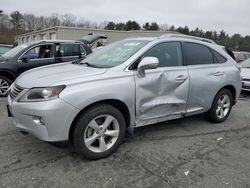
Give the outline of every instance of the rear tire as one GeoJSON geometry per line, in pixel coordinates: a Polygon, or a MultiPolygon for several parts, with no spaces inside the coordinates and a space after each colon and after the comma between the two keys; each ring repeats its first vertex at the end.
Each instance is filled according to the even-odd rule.
{"type": "Polygon", "coordinates": [[[206,115],[210,121],[217,123],[223,122],[227,119],[230,114],[232,108],[233,100],[232,94],[229,90],[225,89],[223,89],[219,91],[215,97],[211,108],[206,114],[206,115]]]}
{"type": "Polygon", "coordinates": [[[120,111],[114,107],[108,104],[99,104],[90,108],[82,114],[80,116],[77,121],[72,135],[73,145],[76,150],[79,154],[85,158],[90,159],[98,159],[107,157],[114,153],[119,147],[125,137],[126,127],[125,121],[124,117],[120,111]]]}
{"type": "Polygon", "coordinates": [[[6,97],[8,94],[8,92],[7,92],[12,83],[12,81],[6,77],[4,76],[0,76],[0,97],[6,97]]]}

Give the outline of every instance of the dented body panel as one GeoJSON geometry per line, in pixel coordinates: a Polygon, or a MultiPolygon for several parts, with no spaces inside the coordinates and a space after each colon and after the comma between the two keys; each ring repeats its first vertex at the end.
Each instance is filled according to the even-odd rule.
{"type": "Polygon", "coordinates": [[[188,95],[189,80],[186,66],[181,66],[179,67],[162,67],[155,70],[146,70],[146,76],[142,78],[138,77],[135,72],[136,92],[136,125],[139,126],[155,123],[161,121],[177,118],[185,115],[188,95]]]}

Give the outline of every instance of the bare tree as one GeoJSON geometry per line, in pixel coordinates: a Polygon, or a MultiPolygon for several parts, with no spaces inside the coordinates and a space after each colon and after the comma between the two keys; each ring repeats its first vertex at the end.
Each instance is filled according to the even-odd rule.
{"type": "Polygon", "coordinates": [[[72,14],[66,14],[62,15],[62,24],[63,26],[74,27],[75,25],[76,17],[72,14]]]}
{"type": "Polygon", "coordinates": [[[25,30],[32,31],[36,30],[37,29],[37,25],[38,25],[36,16],[33,14],[24,14],[23,17],[25,26],[25,30]]]}
{"type": "Polygon", "coordinates": [[[60,26],[62,24],[60,19],[60,15],[58,14],[52,14],[49,18],[49,23],[50,27],[56,26],[60,26]]]}
{"type": "Polygon", "coordinates": [[[98,27],[99,29],[103,29],[107,26],[108,22],[109,21],[104,21],[100,23],[98,27]]]}
{"type": "Polygon", "coordinates": [[[169,25],[167,24],[161,24],[160,26],[160,30],[163,31],[167,31],[169,29],[169,25]]]}
{"type": "Polygon", "coordinates": [[[11,29],[12,25],[10,21],[10,19],[8,15],[6,14],[2,14],[0,17],[0,28],[3,29],[11,29]]]}

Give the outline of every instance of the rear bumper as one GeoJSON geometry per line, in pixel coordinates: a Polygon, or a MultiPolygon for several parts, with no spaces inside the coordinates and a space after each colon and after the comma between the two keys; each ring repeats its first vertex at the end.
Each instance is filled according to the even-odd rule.
{"type": "Polygon", "coordinates": [[[59,98],[54,100],[43,102],[26,103],[22,103],[14,101],[8,96],[7,101],[11,115],[12,115],[16,126],[20,131],[24,131],[29,133],[33,135],[39,139],[44,141],[51,142],[63,141],[68,140],[69,131],[73,120],[79,112],[79,110],[71,105],[65,102],[59,98]],[[41,119],[43,123],[39,122],[39,124],[36,120],[41,119]]]}

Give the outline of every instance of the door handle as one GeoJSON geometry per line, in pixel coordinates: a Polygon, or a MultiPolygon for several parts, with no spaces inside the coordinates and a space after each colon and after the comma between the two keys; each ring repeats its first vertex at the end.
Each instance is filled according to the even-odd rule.
{"type": "Polygon", "coordinates": [[[224,71],[218,71],[213,74],[215,76],[220,76],[224,75],[224,71]]]}
{"type": "Polygon", "coordinates": [[[186,80],[187,78],[188,77],[184,75],[180,75],[176,77],[175,80],[179,82],[182,82],[186,80]]]}

